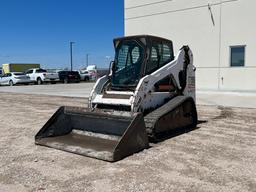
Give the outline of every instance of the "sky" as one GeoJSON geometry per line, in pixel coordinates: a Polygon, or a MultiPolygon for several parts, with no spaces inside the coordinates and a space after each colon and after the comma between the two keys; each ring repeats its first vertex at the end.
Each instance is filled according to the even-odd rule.
{"type": "Polygon", "coordinates": [[[108,67],[110,62],[114,55],[113,42],[113,38],[123,36],[124,34],[124,9],[123,0],[0,0],[0,64],[5,63],[40,63],[43,68],[61,68],[70,67],[70,56],[69,41],[75,42],[73,45],[73,65],[76,70],[86,66],[86,55],[88,54],[89,65],[95,64],[99,67],[108,67]]]}

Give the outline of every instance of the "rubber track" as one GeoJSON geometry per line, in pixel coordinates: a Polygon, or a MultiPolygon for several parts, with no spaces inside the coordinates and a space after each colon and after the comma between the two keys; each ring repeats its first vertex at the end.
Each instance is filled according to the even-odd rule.
{"type": "Polygon", "coordinates": [[[147,133],[150,135],[148,136],[154,136],[154,127],[157,121],[163,116],[167,114],[171,111],[173,110],[180,105],[186,100],[191,97],[183,96],[177,96],[175,97],[165,104],[157,109],[153,111],[144,117],[145,124],[147,133]]]}

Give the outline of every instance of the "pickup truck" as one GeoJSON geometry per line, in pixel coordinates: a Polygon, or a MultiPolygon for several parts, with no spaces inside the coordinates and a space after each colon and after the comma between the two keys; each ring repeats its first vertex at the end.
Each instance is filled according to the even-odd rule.
{"type": "Polygon", "coordinates": [[[89,77],[91,77],[90,73],[86,70],[82,70],[84,71],[79,71],[80,79],[80,80],[84,81],[82,80],[86,81],[88,81],[92,78],[89,77]]]}
{"type": "Polygon", "coordinates": [[[33,69],[29,69],[24,73],[28,76],[29,76],[31,81],[39,85],[45,82],[49,82],[53,83],[59,81],[59,77],[58,73],[48,73],[47,70],[39,68],[35,68],[33,69]]]}
{"type": "Polygon", "coordinates": [[[64,83],[74,82],[79,83],[80,81],[80,76],[78,71],[60,71],[58,72],[60,81],[64,83]]]}

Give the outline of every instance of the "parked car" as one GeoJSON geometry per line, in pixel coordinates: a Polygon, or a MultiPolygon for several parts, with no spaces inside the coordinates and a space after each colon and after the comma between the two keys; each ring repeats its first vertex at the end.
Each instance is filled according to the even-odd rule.
{"type": "Polygon", "coordinates": [[[90,78],[90,73],[86,70],[82,71],[79,71],[80,77],[81,80],[88,81],[92,78],[90,78]]]}
{"type": "Polygon", "coordinates": [[[32,81],[37,84],[39,85],[45,82],[49,82],[53,83],[59,81],[59,77],[58,73],[48,73],[47,70],[39,68],[33,68],[35,69],[30,69],[25,72],[27,76],[29,76],[31,80],[32,81]]]}
{"type": "Polygon", "coordinates": [[[30,78],[23,73],[21,72],[14,72],[10,73],[7,73],[3,75],[0,76],[0,85],[7,85],[12,86],[16,84],[27,84],[31,83],[31,82],[30,78]]]}
{"type": "Polygon", "coordinates": [[[78,82],[76,83],[80,82],[80,76],[78,71],[60,71],[59,73],[58,71],[60,81],[64,83],[74,82],[78,82]]]}

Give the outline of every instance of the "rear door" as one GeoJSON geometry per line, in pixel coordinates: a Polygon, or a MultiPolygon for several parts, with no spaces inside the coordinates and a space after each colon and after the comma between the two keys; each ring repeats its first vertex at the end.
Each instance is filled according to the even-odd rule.
{"type": "Polygon", "coordinates": [[[35,79],[33,73],[33,69],[31,69],[27,71],[26,72],[25,74],[31,79],[29,80],[35,81],[35,79]]]}
{"type": "Polygon", "coordinates": [[[1,84],[5,85],[9,84],[9,82],[11,75],[10,73],[7,73],[3,75],[1,79],[1,84]]]}
{"type": "Polygon", "coordinates": [[[80,80],[80,77],[79,72],[75,71],[71,71],[70,73],[69,71],[69,75],[70,79],[79,80],[80,80]]]}
{"type": "Polygon", "coordinates": [[[66,71],[61,71],[60,70],[59,75],[60,80],[63,80],[68,78],[68,72],[66,71]]]}
{"type": "Polygon", "coordinates": [[[47,76],[47,71],[43,69],[36,69],[34,74],[35,82],[38,78],[42,78],[40,79],[44,81],[44,80],[48,78],[47,77],[46,74],[47,76]]]}
{"type": "Polygon", "coordinates": [[[30,79],[28,76],[21,72],[17,72],[13,73],[13,78],[14,78],[27,81],[30,79]]]}

